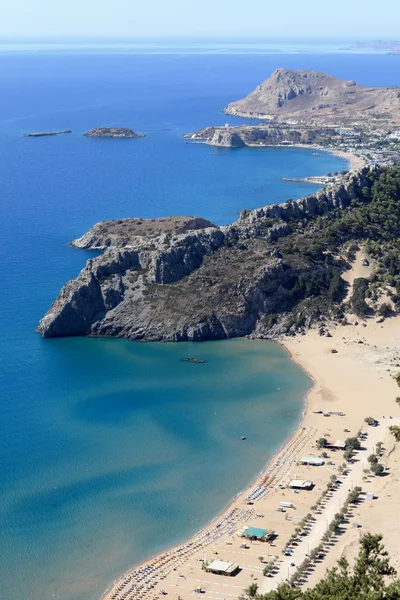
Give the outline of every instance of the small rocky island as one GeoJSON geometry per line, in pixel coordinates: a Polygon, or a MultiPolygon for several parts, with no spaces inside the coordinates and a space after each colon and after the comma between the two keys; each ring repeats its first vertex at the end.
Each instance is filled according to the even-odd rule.
{"type": "MultiPolygon", "coordinates": [[[[76,279],[67,282],[37,328],[44,337],[91,335],[153,341],[200,341],[247,335],[272,338],[305,331],[316,325],[322,330],[345,319],[345,312],[360,304],[359,294],[344,305],[345,283],[341,276],[348,267],[347,257],[357,243],[368,238],[373,239],[383,256],[400,235],[398,203],[380,191],[390,183],[394,198],[400,197],[400,168],[372,166],[344,175],[338,182],[299,200],[242,211],[239,219],[230,225],[218,227],[199,217],[169,217],[162,219],[125,219],[101,222],[72,244],[78,248],[105,249],[101,255],[90,259],[76,279]]],[[[376,275],[374,294],[379,299],[377,292],[388,271],[384,264],[376,275]]],[[[366,279],[361,300],[365,309],[366,279]]]]}
{"type": "Polygon", "coordinates": [[[128,128],[106,127],[97,127],[99,128],[94,128],[84,134],[85,137],[98,138],[126,138],[131,139],[142,138],[146,135],[136,133],[132,129],[128,128]]]}
{"type": "Polygon", "coordinates": [[[59,135],[63,135],[67,134],[72,133],[72,130],[62,130],[64,131],[48,132],[42,132],[23,134],[23,137],[35,137],[33,138],[39,137],[54,136],[59,135]]]}

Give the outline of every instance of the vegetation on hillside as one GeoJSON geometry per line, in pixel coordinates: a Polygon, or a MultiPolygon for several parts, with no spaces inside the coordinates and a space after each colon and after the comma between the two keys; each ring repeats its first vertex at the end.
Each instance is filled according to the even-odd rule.
{"type": "MultiPolygon", "coordinates": [[[[384,290],[391,298],[395,306],[400,308],[400,167],[387,167],[379,174],[372,171],[368,173],[369,186],[365,186],[347,209],[337,208],[322,216],[289,223],[293,229],[292,234],[275,242],[285,261],[298,267],[302,264],[305,272],[296,279],[290,292],[293,298],[298,302],[304,299],[323,297],[329,305],[339,303],[343,299],[344,285],[341,273],[348,268],[348,260],[353,260],[359,243],[363,244],[368,255],[373,259],[376,267],[370,279],[359,278],[354,281],[353,290],[347,308],[358,316],[363,317],[372,312],[367,300],[376,301],[378,297],[378,291],[384,290]]],[[[379,316],[389,316],[392,307],[385,302],[378,312],[379,316]]]]}

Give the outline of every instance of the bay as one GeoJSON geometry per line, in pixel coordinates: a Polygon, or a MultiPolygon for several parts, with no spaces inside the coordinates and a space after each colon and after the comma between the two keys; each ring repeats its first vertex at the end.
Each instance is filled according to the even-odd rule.
{"type": "Polygon", "coordinates": [[[0,239],[1,282],[0,395],[0,525],[1,531],[0,596],[6,600],[40,600],[54,596],[70,600],[94,600],[125,568],[157,551],[185,538],[218,513],[256,474],[297,425],[310,381],[280,347],[271,343],[234,340],[196,345],[138,344],[117,340],[70,339],[41,340],[34,328],[66,280],[76,276],[91,253],[70,248],[67,241],[81,235],[97,221],[130,216],[199,215],[221,224],[233,221],[240,210],[299,197],[317,189],[313,186],[283,182],[282,177],[305,177],[345,168],[346,162],[325,153],[316,158],[311,151],[295,149],[240,149],[234,151],[184,143],[182,134],[207,125],[247,122],[222,115],[220,108],[249,92],[277,67],[312,68],[371,85],[394,85],[398,57],[373,56],[285,55],[238,55],[40,54],[22,52],[0,56],[0,213],[2,228],[0,239]],[[128,126],[148,137],[136,140],[90,140],[81,135],[91,127],[111,125],[128,126]],[[73,134],[51,138],[26,139],[23,132],[72,128],[73,134]],[[180,362],[187,354],[207,359],[199,366],[180,362]]]}

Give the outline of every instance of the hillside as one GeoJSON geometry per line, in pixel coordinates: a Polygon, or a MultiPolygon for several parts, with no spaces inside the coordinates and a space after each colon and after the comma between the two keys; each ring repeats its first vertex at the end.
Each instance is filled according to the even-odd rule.
{"type": "Polygon", "coordinates": [[[202,228],[181,232],[158,233],[166,224],[142,223],[135,221],[103,222],[73,244],[81,247],[106,248],[102,255],[89,260],[77,278],[67,283],[41,321],[38,330],[46,337],[77,335],[95,335],[149,340],[192,341],[249,335],[272,337],[304,331],[313,326],[325,328],[344,319],[346,310],[362,316],[379,309],[382,288],[390,294],[393,305],[400,305],[400,218],[400,168],[373,168],[345,175],[341,181],[303,199],[243,212],[239,220],[228,226],[218,227],[197,219],[178,220],[174,225],[190,224],[202,228]],[[361,280],[356,284],[349,303],[344,307],[345,283],[340,275],[348,268],[358,242],[362,242],[377,267],[371,281],[361,280]],[[139,237],[136,230],[143,227],[147,234],[139,237]]]}
{"type": "Polygon", "coordinates": [[[400,88],[372,88],[363,86],[353,81],[345,81],[326,74],[313,71],[302,70],[296,71],[280,68],[261,84],[256,89],[243,99],[230,103],[224,112],[233,115],[273,119],[278,121],[323,123],[327,124],[338,123],[347,124],[351,121],[363,121],[367,119],[379,119],[396,122],[400,121],[400,88]]]}

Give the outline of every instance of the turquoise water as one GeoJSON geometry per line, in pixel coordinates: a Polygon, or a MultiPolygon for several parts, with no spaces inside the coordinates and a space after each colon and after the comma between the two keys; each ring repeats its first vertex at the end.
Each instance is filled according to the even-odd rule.
{"type": "Polygon", "coordinates": [[[0,498],[0,600],[41,600],[54,597],[69,600],[94,600],[126,567],[194,532],[220,509],[255,475],[298,422],[309,380],[277,344],[236,340],[194,345],[160,345],[84,339],[43,340],[34,332],[37,323],[65,281],[76,276],[91,253],[72,249],[66,242],[82,234],[97,221],[128,216],[156,217],[172,214],[197,214],[221,224],[235,220],[237,211],[302,196],[316,187],[282,182],[282,178],[316,175],[344,168],[347,163],[325,153],[315,158],[311,151],[290,149],[241,149],[233,151],[183,143],[181,135],[207,125],[244,122],[221,114],[220,109],[251,90],[277,67],[311,68],[370,85],[395,85],[400,57],[308,55],[267,56],[173,55],[37,55],[20,53],[0,56],[0,77],[5,93],[0,96],[0,277],[2,293],[0,304],[0,457],[1,475],[0,498]],[[148,135],[142,140],[89,140],[80,135],[93,126],[125,125],[148,135]],[[52,138],[28,139],[20,137],[23,132],[71,128],[74,134],[52,138]],[[187,354],[207,358],[206,364],[194,365],[179,361],[187,354]]]}
{"type": "Polygon", "coordinates": [[[1,494],[0,527],[2,531],[1,598],[39,600],[53,595],[70,600],[96,598],[113,578],[140,559],[183,539],[206,523],[258,472],[273,453],[291,433],[303,410],[303,399],[311,381],[288,357],[282,347],[269,342],[238,340],[192,344],[140,344],[118,340],[64,339],[45,341],[42,372],[37,374],[36,389],[30,390],[35,402],[17,392],[24,382],[15,382],[14,427],[10,422],[9,407],[4,407],[0,419],[8,421],[8,429],[1,435],[2,477],[8,484],[1,494]],[[208,362],[202,364],[185,363],[179,359],[192,354],[208,362]],[[25,460],[16,467],[15,455],[23,450],[25,460]]]}

